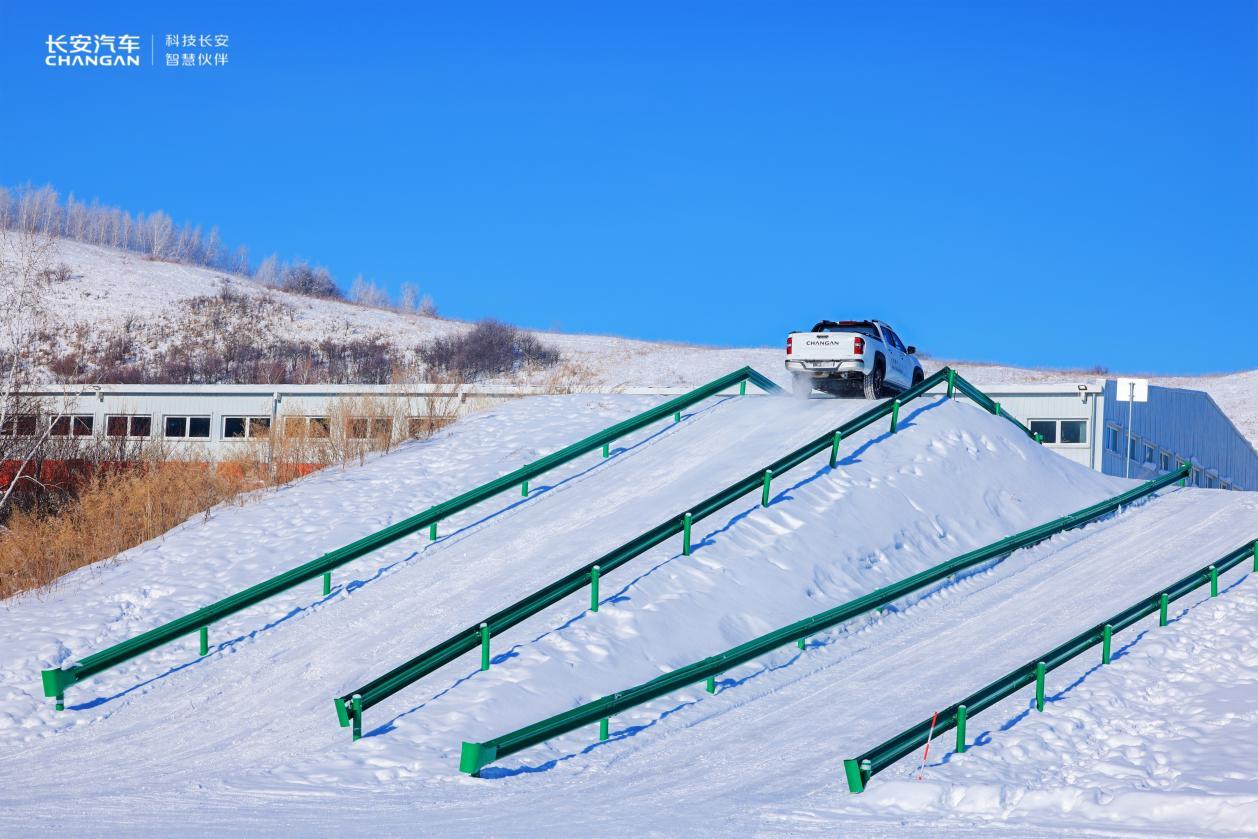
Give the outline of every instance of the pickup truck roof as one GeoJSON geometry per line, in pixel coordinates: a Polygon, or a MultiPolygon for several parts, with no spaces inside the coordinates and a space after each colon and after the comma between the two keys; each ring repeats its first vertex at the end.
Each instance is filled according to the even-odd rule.
{"type": "Polygon", "coordinates": [[[876,338],[880,336],[874,321],[836,321],[823,320],[814,325],[810,332],[839,331],[854,331],[876,338]]]}

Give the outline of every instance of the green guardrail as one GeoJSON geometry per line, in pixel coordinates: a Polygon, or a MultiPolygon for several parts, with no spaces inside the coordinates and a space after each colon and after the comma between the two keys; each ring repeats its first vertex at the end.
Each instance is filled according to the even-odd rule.
{"type": "Polygon", "coordinates": [[[459,770],[473,775],[497,759],[590,724],[599,723],[599,739],[607,739],[609,717],[672,692],[706,681],[707,690],[714,693],[716,675],[794,642],[802,648],[805,638],[881,607],[975,565],[1001,557],[1087,523],[1185,478],[1192,467],[1186,466],[1106,500],[967,553],[848,602],[759,637],[731,649],[683,667],[645,683],[590,702],[502,736],[483,742],[463,742],[459,770]]]}
{"type": "Polygon", "coordinates": [[[1167,587],[1142,599],[1126,609],[985,686],[959,702],[942,710],[935,716],[933,728],[930,719],[909,728],[858,757],[844,760],[844,771],[851,793],[862,792],[872,776],[892,765],[901,758],[923,746],[932,738],[956,729],[956,753],[966,752],[966,722],[969,717],[984,710],[1028,685],[1035,683],[1035,704],[1037,711],[1043,711],[1045,703],[1045,675],[1098,644],[1102,647],[1101,664],[1110,664],[1112,635],[1155,613],[1159,613],[1159,626],[1167,626],[1169,604],[1203,586],[1210,585],[1210,597],[1218,596],[1220,575],[1238,565],[1252,555],[1254,572],[1258,572],[1258,540],[1240,546],[1211,564],[1193,572],[1167,587]]]}
{"type": "MultiPolygon", "coordinates": [[[[591,611],[597,611],[599,578],[675,535],[682,535],[682,555],[689,555],[691,526],[747,494],[760,491],[762,506],[768,506],[772,480],[822,452],[829,452],[831,467],[835,465],[842,439],[889,415],[892,434],[898,427],[900,406],[947,382],[949,398],[958,390],[995,414],[1000,415],[999,406],[952,369],[945,367],[894,398],[880,403],[851,420],[809,442],[684,511],[674,515],[590,563],[575,570],[432,647],[355,690],[333,699],[340,726],[353,728],[354,740],[361,736],[362,712],[461,656],[480,647],[482,671],[490,667],[490,639],[589,585],[591,593],[591,611]]],[[[1005,417],[1031,436],[1030,430],[1005,413],[1005,417]]]]}
{"type": "Polygon", "coordinates": [[[672,415],[679,422],[681,410],[738,384],[741,396],[749,382],[770,394],[782,391],[780,387],[752,368],[744,367],[601,431],[411,517],[205,607],[84,658],[68,668],[42,670],[44,696],[55,698],[57,710],[63,710],[65,688],[188,634],[200,631],[200,655],[208,654],[208,627],[213,623],[304,582],[323,576],[323,595],[331,594],[331,570],[428,527],[430,539],[435,539],[439,521],[519,485],[523,495],[528,495],[527,481],[601,447],[603,458],[610,457],[610,444],[621,437],[672,415]]]}

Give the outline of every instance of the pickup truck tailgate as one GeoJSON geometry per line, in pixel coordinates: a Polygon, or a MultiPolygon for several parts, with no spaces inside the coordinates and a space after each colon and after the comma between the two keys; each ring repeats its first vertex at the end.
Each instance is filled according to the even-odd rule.
{"type": "Polygon", "coordinates": [[[861,357],[854,351],[854,340],[857,336],[852,333],[792,333],[792,348],[789,358],[794,360],[805,361],[844,360],[861,357]]]}

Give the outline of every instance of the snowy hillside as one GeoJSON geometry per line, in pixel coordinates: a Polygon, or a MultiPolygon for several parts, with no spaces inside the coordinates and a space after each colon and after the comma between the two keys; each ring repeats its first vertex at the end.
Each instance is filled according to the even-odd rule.
{"type": "MultiPolygon", "coordinates": [[[[1114,724],[1114,684],[1131,662],[1137,678],[1192,679],[1175,693],[1215,707],[1237,706],[1243,732],[1258,730],[1241,697],[1208,692],[1209,664],[1183,665],[1181,652],[1139,664],[1148,640],[1066,695],[1042,719],[1021,719],[1013,699],[971,723],[982,747],[930,766],[928,783],[889,769],[858,799],[844,790],[840,761],[1143,594],[1255,535],[1258,505],[1250,494],[1180,488],[940,586],[930,595],[724,674],[714,696],[698,685],[613,718],[610,741],[598,745],[594,731],[571,734],[505,759],[476,780],[457,773],[459,741],[490,737],[659,674],[1123,490],[1132,484],[1088,470],[1033,444],[1004,419],[937,397],[913,403],[893,437],[881,423],[847,439],[835,470],[821,456],[776,481],[769,509],[746,496],[697,528],[691,557],[672,539],[604,578],[600,612],[588,613],[583,591],[495,639],[495,666],[483,673],[468,655],[368,711],[364,739],[354,744],[334,718],[332,698],[677,512],[866,407],[862,402],[758,397],[716,399],[623,441],[613,458],[576,461],[537,483],[529,498],[499,498],[449,521],[435,543],[418,534],[336,572],[330,597],[311,584],[210,627],[211,655],[198,659],[195,638],[159,649],[70,689],[62,714],[39,694],[39,669],[65,664],[402,518],[651,404],[641,397],[583,395],[519,400],[352,469],[322,473],[192,522],[104,567],[76,572],[48,596],[14,598],[0,616],[0,830],[55,823],[61,833],[167,833],[172,820],[191,831],[613,835],[827,831],[857,821],[863,835],[882,835],[909,823],[958,833],[991,820],[1048,812],[1071,832],[1084,833],[1089,819],[1186,830],[1174,795],[1229,796],[1226,811],[1197,827],[1226,832],[1258,804],[1258,772],[1233,750],[1216,758],[1169,741],[1160,758],[1140,758],[1102,730],[1114,724]],[[1063,743],[1060,713],[1089,723],[1063,743]],[[1147,806],[1149,789],[1166,791],[1169,809],[1147,806]],[[1090,803],[1075,808],[1063,781],[1090,803]],[[1120,766],[1105,750],[1129,755],[1120,766]]],[[[1168,727],[1185,709],[1151,695],[1138,709],[1168,727]]],[[[1156,636],[1173,650],[1186,651],[1178,623],[1156,636]]],[[[1258,667],[1232,642],[1240,667],[1258,667]]],[[[1069,685],[1070,673],[1058,671],[1052,689],[1069,685]]]]}
{"type": "MultiPolygon", "coordinates": [[[[469,324],[269,291],[250,280],[202,268],[148,260],[134,253],[60,240],[53,261],[70,265],[74,277],[53,286],[51,307],[66,335],[76,323],[97,331],[131,322],[135,330],[168,331],[178,302],[198,295],[216,295],[226,284],[239,293],[254,295],[269,293],[286,305],[286,313],[267,325],[286,339],[329,337],[344,340],[379,335],[400,347],[409,348],[432,337],[469,328],[469,324]]],[[[560,351],[586,383],[610,386],[695,386],[746,364],[780,381],[785,380],[778,334],[764,336],[770,347],[725,349],[635,340],[609,336],[537,333],[560,351]]],[[[1154,376],[1154,383],[1203,390],[1211,394],[1246,436],[1258,447],[1258,370],[1229,375],[1190,377],[1154,376]]],[[[960,363],[972,380],[981,385],[1099,378],[1097,374],[1074,371],[1058,371],[925,359],[928,373],[947,363],[960,363]]],[[[511,321],[511,312],[486,311],[486,315],[511,321]]]]}

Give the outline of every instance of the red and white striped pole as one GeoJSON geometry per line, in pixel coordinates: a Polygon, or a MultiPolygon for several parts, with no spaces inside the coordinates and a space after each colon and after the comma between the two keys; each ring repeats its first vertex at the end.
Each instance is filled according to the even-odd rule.
{"type": "Polygon", "coordinates": [[[927,760],[930,746],[930,742],[933,737],[933,732],[938,716],[938,711],[935,711],[933,714],[922,760],[917,777],[918,781],[923,780],[924,770],[927,760]]]}

